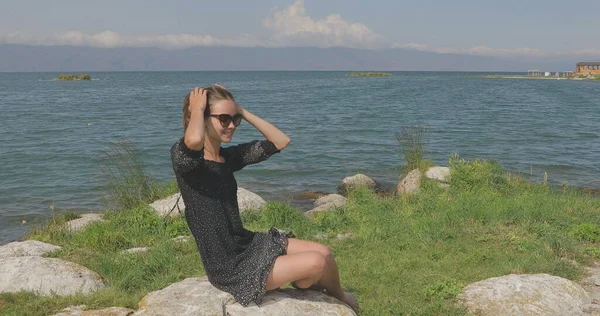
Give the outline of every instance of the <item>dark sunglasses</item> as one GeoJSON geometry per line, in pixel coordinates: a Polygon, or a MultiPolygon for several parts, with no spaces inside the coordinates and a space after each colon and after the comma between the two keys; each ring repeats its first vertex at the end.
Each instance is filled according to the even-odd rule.
{"type": "Polygon", "coordinates": [[[233,116],[226,114],[212,114],[209,116],[214,117],[218,117],[219,120],[222,127],[226,127],[225,128],[229,126],[232,121],[235,127],[236,127],[240,125],[242,119],[242,115],[240,114],[236,114],[233,116]]]}

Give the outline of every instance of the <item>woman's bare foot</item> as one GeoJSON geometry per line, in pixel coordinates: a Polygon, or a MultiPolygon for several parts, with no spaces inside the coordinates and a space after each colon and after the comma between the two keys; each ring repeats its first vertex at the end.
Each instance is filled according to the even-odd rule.
{"type": "Polygon", "coordinates": [[[359,312],[359,305],[353,294],[350,292],[344,292],[344,299],[343,301],[351,307],[354,311],[354,312],[358,314],[359,312]]]}
{"type": "MultiPolygon", "coordinates": [[[[308,288],[306,289],[320,292],[324,292],[326,290],[317,283],[315,283],[308,288]]],[[[302,289],[298,287],[295,282],[291,282],[291,286],[296,289],[302,289]]]]}

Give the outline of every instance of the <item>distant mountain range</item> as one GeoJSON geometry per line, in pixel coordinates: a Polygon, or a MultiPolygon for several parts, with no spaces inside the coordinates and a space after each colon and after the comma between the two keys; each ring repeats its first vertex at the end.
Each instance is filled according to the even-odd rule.
{"type": "Polygon", "coordinates": [[[52,72],[97,71],[176,71],[225,70],[350,70],[399,71],[466,71],[525,72],[529,69],[538,69],[544,71],[561,71],[574,70],[577,59],[538,59],[530,57],[494,57],[459,54],[446,54],[404,49],[390,49],[372,50],[337,47],[333,48],[298,47],[275,48],[253,47],[197,47],[180,50],[165,50],[157,48],[101,48],[70,46],[36,46],[5,44],[0,44],[0,72],[52,72]]]}

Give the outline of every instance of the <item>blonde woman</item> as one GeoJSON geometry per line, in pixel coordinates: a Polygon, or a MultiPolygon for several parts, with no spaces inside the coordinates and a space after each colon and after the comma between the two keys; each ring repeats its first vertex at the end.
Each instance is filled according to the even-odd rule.
{"type": "Polygon", "coordinates": [[[329,248],[318,243],[296,239],[273,228],[266,232],[253,232],[245,229],[241,222],[237,201],[237,186],[234,173],[248,165],[258,163],[289,146],[290,138],[275,126],[238,105],[231,93],[221,86],[216,85],[208,88],[196,88],[185,97],[183,109],[184,137],[173,145],[171,151],[172,161],[179,188],[186,207],[185,218],[195,239],[209,281],[216,287],[233,295],[240,304],[246,306],[252,302],[259,304],[266,291],[277,289],[291,281],[294,287],[318,289],[345,302],[357,312],[358,304],[353,295],[343,291],[339,278],[338,268],[329,248]],[[221,143],[229,143],[242,119],[254,126],[266,139],[223,148],[221,143]]]}

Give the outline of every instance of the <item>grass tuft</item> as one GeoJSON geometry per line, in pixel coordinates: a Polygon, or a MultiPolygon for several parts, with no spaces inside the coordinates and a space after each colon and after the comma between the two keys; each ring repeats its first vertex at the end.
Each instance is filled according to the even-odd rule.
{"type": "Polygon", "coordinates": [[[105,152],[101,160],[101,170],[108,187],[109,193],[108,205],[109,209],[130,209],[142,204],[150,203],[160,198],[165,189],[173,189],[169,187],[161,187],[147,172],[133,143],[127,140],[120,140],[122,141],[112,142],[109,150],[105,152]]]}
{"type": "Polygon", "coordinates": [[[430,167],[434,165],[433,162],[425,157],[425,146],[427,138],[427,128],[420,126],[411,126],[400,129],[400,131],[395,134],[401,152],[401,156],[403,156],[405,164],[402,170],[402,175],[407,175],[411,170],[418,169],[423,173],[430,167]]]}

